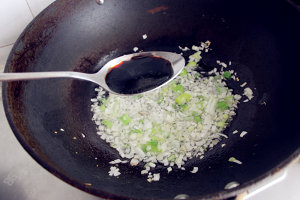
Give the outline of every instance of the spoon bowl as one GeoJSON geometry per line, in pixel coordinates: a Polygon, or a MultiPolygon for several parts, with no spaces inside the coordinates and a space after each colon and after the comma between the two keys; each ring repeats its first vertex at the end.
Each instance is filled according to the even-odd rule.
{"type": "Polygon", "coordinates": [[[150,51],[148,52],[140,52],[121,56],[109,61],[97,72],[93,74],[89,74],[80,72],[65,71],[43,72],[31,72],[9,73],[0,73],[0,81],[7,81],[30,80],[36,79],[55,78],[72,78],[90,81],[97,84],[107,91],[114,94],[121,95],[134,95],[142,93],[151,91],[159,88],[168,83],[172,80],[181,72],[185,65],[185,61],[183,57],[179,54],[170,52],[158,51],[150,51]],[[106,81],[106,77],[112,68],[122,62],[127,61],[137,56],[140,56],[151,57],[149,56],[162,58],[170,62],[173,72],[172,76],[164,82],[158,85],[147,90],[141,91],[135,93],[125,94],[117,92],[111,89],[108,85],[106,81]]]}

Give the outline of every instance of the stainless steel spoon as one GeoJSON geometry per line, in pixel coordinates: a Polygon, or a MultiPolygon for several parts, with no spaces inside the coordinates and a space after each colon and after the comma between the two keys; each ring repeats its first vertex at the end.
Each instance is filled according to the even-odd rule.
{"type": "MultiPolygon", "coordinates": [[[[154,88],[147,91],[141,92],[142,93],[154,90],[159,88],[166,84],[172,80],[181,72],[185,65],[185,59],[180,55],[175,53],[160,51],[152,51],[148,52],[142,52],[125,55],[114,59],[105,64],[97,73],[91,74],[83,73],[79,72],[65,71],[43,72],[31,72],[9,73],[0,73],[0,81],[6,81],[29,80],[35,79],[56,78],[72,78],[90,81],[97,84],[107,91],[111,93],[120,95],[124,95],[111,90],[106,83],[105,78],[110,69],[123,61],[129,60],[133,57],[138,56],[152,56],[164,58],[170,62],[173,69],[173,73],[172,77],[165,82],[158,86],[154,88]]],[[[126,94],[127,95],[131,95],[133,94],[126,94]]],[[[135,95],[140,93],[135,93],[135,95]]]]}

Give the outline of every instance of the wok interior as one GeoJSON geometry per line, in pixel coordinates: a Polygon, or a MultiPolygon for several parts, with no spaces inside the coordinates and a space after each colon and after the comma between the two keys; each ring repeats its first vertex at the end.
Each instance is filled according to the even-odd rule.
{"type": "MultiPolygon", "coordinates": [[[[161,178],[159,182],[148,183],[145,176],[140,175],[141,167],[119,166],[121,174],[119,178],[108,176],[109,161],[119,158],[118,153],[96,135],[96,127],[91,118],[90,99],[96,96],[94,89],[96,85],[88,82],[68,79],[56,79],[12,82],[3,85],[4,104],[9,122],[17,138],[27,151],[43,166],[57,176],[79,188],[97,195],[113,198],[134,198],[138,199],[165,198],[173,198],[179,194],[187,194],[191,197],[213,196],[218,199],[235,193],[224,193],[224,187],[228,182],[237,181],[242,187],[259,178],[268,175],[273,168],[292,158],[300,145],[300,133],[295,113],[299,113],[299,103],[295,95],[299,90],[298,75],[300,71],[298,65],[300,38],[300,30],[297,24],[300,19],[299,12],[284,1],[275,1],[269,6],[268,1],[198,1],[150,0],[145,2],[137,1],[119,1],[115,0],[105,1],[104,6],[98,6],[95,1],[78,1],[69,0],[55,2],[30,24],[17,41],[8,60],[5,71],[9,72],[74,70],[90,73],[98,71],[109,59],[131,52],[135,46],[144,51],[157,50],[179,52],[178,45],[183,46],[199,45],[201,41],[211,40],[213,51],[203,55],[203,61],[207,66],[218,67],[216,60],[228,62],[232,60],[232,67],[254,92],[255,97],[250,104],[240,104],[237,116],[225,132],[230,137],[221,141],[213,150],[206,153],[204,159],[195,158],[186,163],[186,171],[176,170],[169,174],[161,167],[161,178]],[[236,129],[241,131],[245,130],[249,132],[244,138],[231,134],[236,129]],[[239,165],[227,162],[232,155],[244,163],[239,165]],[[193,175],[189,172],[194,165],[199,167],[199,172],[193,175]],[[143,41],[142,34],[147,34],[148,38],[143,41]],[[225,147],[221,149],[221,143],[226,143],[225,147]]],[[[242,93],[243,89],[233,83],[229,85],[238,93],[242,93]]]]}

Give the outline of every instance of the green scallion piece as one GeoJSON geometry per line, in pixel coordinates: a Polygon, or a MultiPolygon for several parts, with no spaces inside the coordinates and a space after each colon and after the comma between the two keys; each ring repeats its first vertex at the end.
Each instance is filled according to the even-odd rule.
{"type": "Polygon", "coordinates": [[[102,123],[104,125],[108,128],[112,128],[112,122],[111,122],[107,120],[103,120],[102,123]]]}
{"type": "Polygon", "coordinates": [[[180,104],[180,109],[181,107],[182,111],[186,111],[188,109],[188,105],[186,104],[182,104],[181,106],[180,104]]]}
{"type": "Polygon", "coordinates": [[[231,75],[232,76],[230,72],[229,71],[225,71],[223,75],[225,77],[223,78],[230,79],[231,79],[231,75]]]}
{"type": "Polygon", "coordinates": [[[201,115],[200,115],[196,112],[192,112],[192,114],[193,118],[196,123],[201,123],[202,122],[201,115]]]}
{"type": "Polygon", "coordinates": [[[150,140],[152,141],[148,141],[146,144],[142,144],[141,148],[145,153],[149,151],[147,149],[148,147],[149,146],[151,147],[150,152],[154,152],[155,153],[160,152],[162,151],[158,149],[158,141],[150,140]]]}
{"type": "Polygon", "coordinates": [[[184,92],[184,88],[181,84],[177,84],[171,89],[174,91],[178,93],[183,93],[184,92]]]}
{"type": "Polygon", "coordinates": [[[201,123],[202,121],[201,117],[198,115],[193,117],[195,118],[194,119],[196,123],[201,123]]]}
{"type": "Polygon", "coordinates": [[[220,86],[217,85],[216,88],[218,92],[218,94],[221,94],[221,90],[220,86]]]}
{"type": "Polygon", "coordinates": [[[99,106],[99,109],[102,113],[105,109],[105,106],[106,105],[102,104],[99,106]]]}
{"type": "Polygon", "coordinates": [[[121,122],[125,125],[127,125],[131,122],[131,118],[126,114],[123,114],[120,118],[121,122]]]}
{"type": "Polygon", "coordinates": [[[182,93],[182,94],[178,96],[175,100],[175,101],[178,105],[182,105],[190,101],[190,100],[192,96],[190,94],[186,93],[182,93]]]}
{"type": "Polygon", "coordinates": [[[217,126],[221,128],[223,128],[225,125],[225,121],[221,121],[217,123],[217,126]]]}
{"type": "Polygon", "coordinates": [[[190,62],[185,66],[190,67],[197,66],[197,63],[195,62],[190,62]]]}
{"type": "Polygon", "coordinates": [[[229,108],[229,107],[226,101],[221,101],[217,102],[217,105],[216,105],[218,109],[222,110],[223,111],[229,108]]]}
{"type": "Polygon", "coordinates": [[[174,154],[169,157],[168,158],[169,161],[174,162],[176,158],[176,156],[174,154]]]}
{"type": "Polygon", "coordinates": [[[180,76],[184,76],[188,74],[187,70],[185,69],[184,68],[180,74],[180,76]]]}
{"type": "Polygon", "coordinates": [[[164,99],[164,96],[162,95],[160,95],[159,100],[158,99],[157,103],[160,104],[163,102],[164,99]]]}
{"type": "Polygon", "coordinates": [[[135,133],[140,134],[143,132],[139,129],[133,129],[129,132],[131,133],[135,133]]]}
{"type": "Polygon", "coordinates": [[[159,124],[157,124],[153,123],[152,126],[152,134],[162,133],[161,125],[159,124]]]}

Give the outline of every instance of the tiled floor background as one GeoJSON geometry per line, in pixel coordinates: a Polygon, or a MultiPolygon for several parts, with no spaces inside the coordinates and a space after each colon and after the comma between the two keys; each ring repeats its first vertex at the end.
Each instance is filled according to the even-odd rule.
{"type": "MultiPolygon", "coordinates": [[[[34,161],[24,150],[18,142],[11,131],[4,114],[2,103],[0,106],[0,174],[0,200],[17,200],[21,199],[26,200],[48,200],[63,199],[86,200],[93,200],[100,199],[76,189],[61,181],[49,173],[34,161]],[[13,154],[13,159],[11,159],[13,154]]],[[[55,0],[0,0],[0,72],[3,71],[7,58],[16,40],[21,33],[30,21],[55,0]]],[[[0,84],[0,103],[2,102],[1,87],[1,81],[0,84]]]]}
{"type": "Polygon", "coordinates": [[[45,8],[55,0],[0,0],[0,27],[1,31],[0,36],[0,70],[2,70],[4,64],[5,66],[6,59],[14,43],[20,34],[31,20],[41,12],[45,8]]]}

